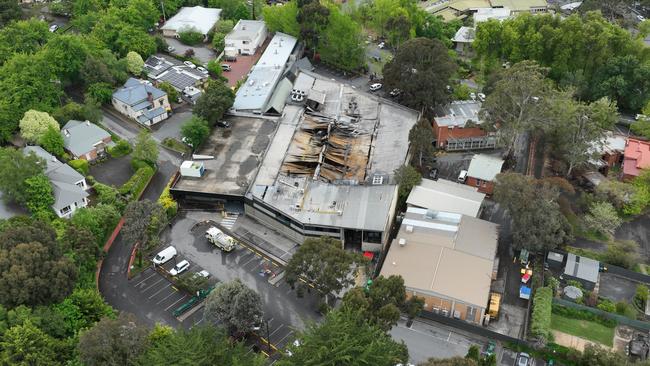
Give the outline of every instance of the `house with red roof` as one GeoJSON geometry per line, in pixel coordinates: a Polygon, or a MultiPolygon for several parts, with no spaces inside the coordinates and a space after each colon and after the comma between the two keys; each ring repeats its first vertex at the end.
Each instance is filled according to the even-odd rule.
{"type": "Polygon", "coordinates": [[[623,170],[623,175],[622,177],[624,180],[633,178],[640,175],[642,169],[646,169],[650,168],[650,142],[629,138],[628,137],[624,151],[623,170]]]}

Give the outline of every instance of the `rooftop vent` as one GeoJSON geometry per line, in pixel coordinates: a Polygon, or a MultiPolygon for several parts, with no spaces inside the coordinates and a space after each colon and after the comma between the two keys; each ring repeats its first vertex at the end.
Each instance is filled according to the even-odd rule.
{"type": "Polygon", "coordinates": [[[69,129],[64,129],[63,131],[65,136],[67,137],[71,135],[70,134],[68,130],[69,129]]]}
{"type": "Polygon", "coordinates": [[[406,239],[402,238],[401,237],[398,241],[398,242],[400,246],[400,247],[404,247],[406,244],[406,239]]]}
{"type": "Polygon", "coordinates": [[[411,225],[407,225],[406,228],[406,232],[408,233],[412,233],[414,229],[415,228],[411,225]]]}

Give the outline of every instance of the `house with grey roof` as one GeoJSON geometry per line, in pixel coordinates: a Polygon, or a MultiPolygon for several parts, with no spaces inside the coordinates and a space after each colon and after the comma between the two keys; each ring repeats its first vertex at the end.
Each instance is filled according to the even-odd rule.
{"type": "Polygon", "coordinates": [[[227,56],[246,55],[254,55],[263,44],[267,37],[268,33],[267,28],[264,21],[240,19],[233,29],[226,35],[224,40],[225,46],[224,51],[227,56]]]}
{"type": "Polygon", "coordinates": [[[491,195],[493,191],[496,176],[501,172],[504,162],[504,160],[500,157],[483,154],[475,154],[470,163],[467,173],[467,178],[464,182],[468,185],[477,187],[479,192],[491,195]]]}
{"type": "Polygon", "coordinates": [[[146,126],[150,126],[162,121],[168,117],[168,113],[171,109],[166,92],[152,86],[150,82],[140,80],[133,78],[129,78],[126,82],[124,86],[113,93],[112,102],[113,106],[121,113],[129,117],[146,126]]]}
{"type": "Polygon", "coordinates": [[[116,145],[112,140],[111,135],[106,131],[98,126],[88,121],[69,120],[60,131],[64,141],[64,147],[67,152],[76,159],[81,159],[91,161],[105,154],[107,148],[116,145]]]}
{"type": "Polygon", "coordinates": [[[46,165],[44,174],[49,178],[53,194],[55,200],[52,208],[60,218],[70,218],[77,209],[87,206],[89,194],[85,191],[89,188],[83,175],[78,172],[68,165],[61,162],[54,157],[39,146],[28,146],[23,149],[24,154],[34,154],[44,160],[46,165]]]}

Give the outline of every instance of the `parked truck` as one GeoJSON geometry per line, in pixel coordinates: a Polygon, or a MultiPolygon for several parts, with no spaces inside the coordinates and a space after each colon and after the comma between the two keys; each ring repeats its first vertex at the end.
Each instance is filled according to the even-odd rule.
{"type": "Polygon", "coordinates": [[[216,246],[222,250],[226,252],[230,252],[235,248],[236,242],[232,237],[226,234],[216,227],[211,227],[207,230],[205,235],[208,241],[216,246]]]}

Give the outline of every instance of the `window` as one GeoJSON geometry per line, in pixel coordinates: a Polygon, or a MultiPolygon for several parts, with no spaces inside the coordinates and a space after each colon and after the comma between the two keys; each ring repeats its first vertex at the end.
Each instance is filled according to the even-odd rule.
{"type": "Polygon", "coordinates": [[[81,181],[76,184],[76,185],[82,188],[84,188],[84,183],[85,182],[81,181]]]}
{"type": "Polygon", "coordinates": [[[249,44],[249,41],[244,40],[243,42],[242,40],[242,44],[249,44]]]}
{"type": "Polygon", "coordinates": [[[71,211],[71,207],[69,205],[60,210],[60,212],[63,216],[64,215],[70,212],[71,211]]]}
{"type": "Polygon", "coordinates": [[[475,322],[477,310],[476,308],[469,306],[467,306],[466,320],[470,321],[475,322]]]}
{"type": "Polygon", "coordinates": [[[482,181],[481,179],[477,179],[476,182],[476,186],[480,186],[482,181]]]}
{"type": "Polygon", "coordinates": [[[364,231],[363,234],[363,242],[381,244],[382,232],[370,231],[364,231]]]}
{"type": "Polygon", "coordinates": [[[160,106],[163,106],[164,102],[162,99],[160,100],[159,101],[160,106]]]}
{"type": "Polygon", "coordinates": [[[383,182],[383,176],[374,176],[372,182],[373,185],[381,185],[383,182]]]}

